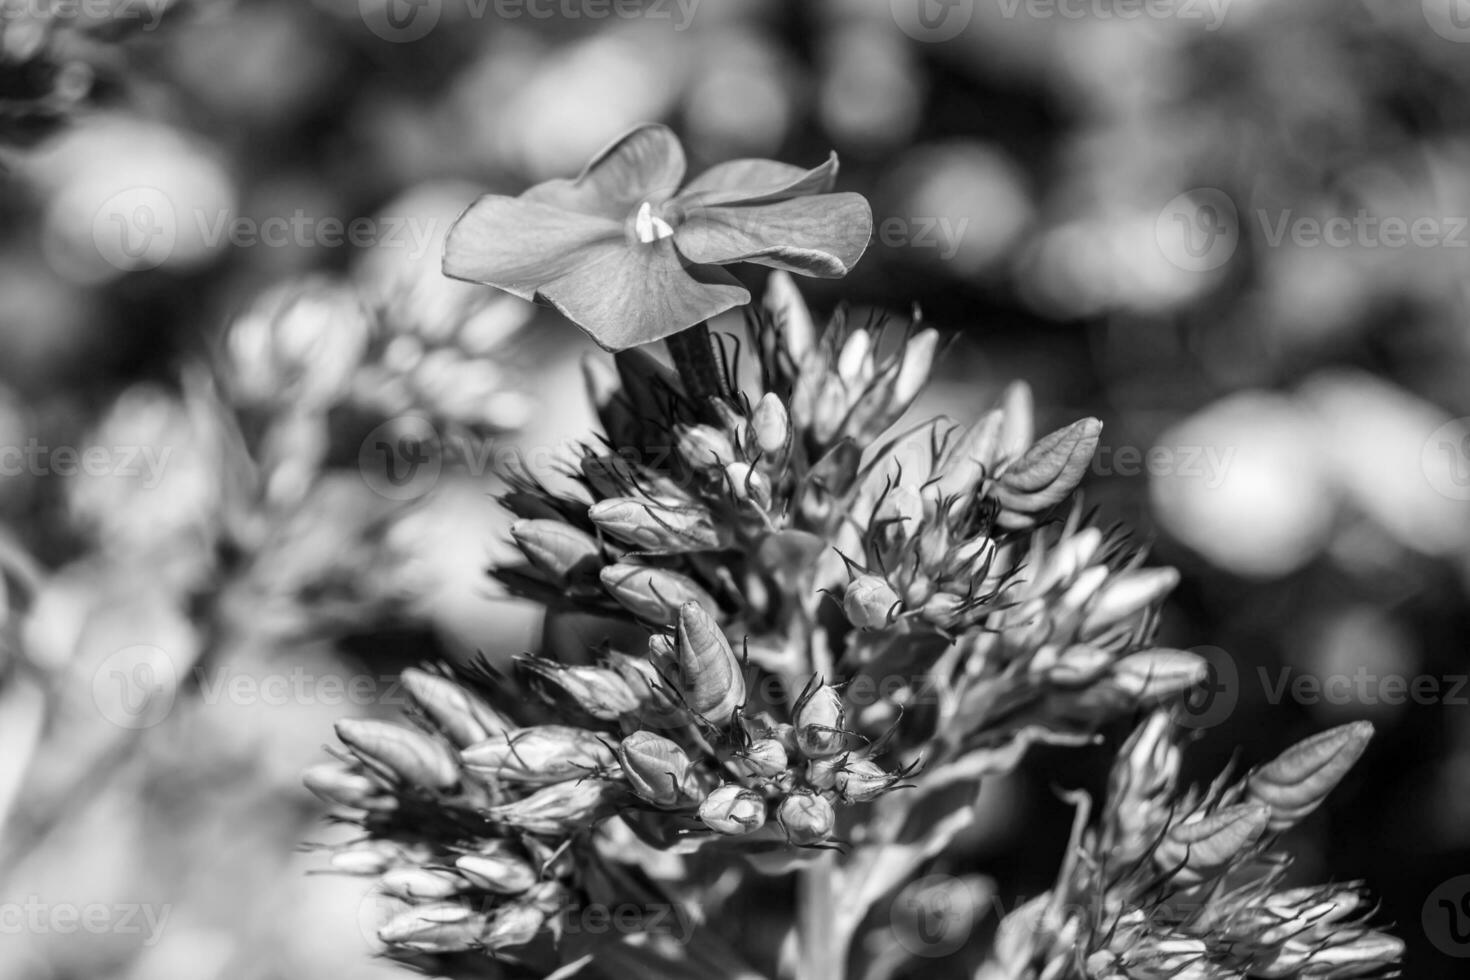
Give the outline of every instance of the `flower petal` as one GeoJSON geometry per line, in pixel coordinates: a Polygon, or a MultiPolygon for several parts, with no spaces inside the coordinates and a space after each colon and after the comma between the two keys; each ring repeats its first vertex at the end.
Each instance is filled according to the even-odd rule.
{"type": "Polygon", "coordinates": [[[838,170],[838,158],[834,152],[823,164],[810,170],[765,159],[738,159],[714,166],[691,181],[680,195],[680,202],[703,207],[740,203],[746,204],[761,203],[829,192],[834,184],[838,170]]]}
{"type": "Polygon", "coordinates": [[[645,123],[619,138],[598,154],[575,180],[557,179],[535,185],[522,195],[523,200],[552,205],[566,210],[623,221],[645,201],[660,204],[675,194],[686,173],[685,155],[678,139],[667,126],[645,123]]]}
{"type": "Polygon", "coordinates": [[[576,267],[542,289],[540,294],[605,348],[614,351],[654,342],[750,301],[750,295],[730,274],[719,268],[686,266],[668,239],[649,245],[600,245],[582,256],[576,267]]]}
{"type": "Polygon", "coordinates": [[[718,265],[746,261],[811,276],[834,278],[847,274],[863,254],[872,236],[872,214],[867,201],[859,194],[843,193],[798,198],[766,204],[705,207],[686,213],[672,237],[681,254],[693,263],[718,265]]]}
{"type": "Polygon", "coordinates": [[[446,238],[442,270],[449,277],[491,285],[530,300],[541,286],[577,267],[584,260],[582,252],[597,243],[624,242],[624,230],[620,223],[517,198],[486,194],[471,205],[452,226],[446,238]]]}

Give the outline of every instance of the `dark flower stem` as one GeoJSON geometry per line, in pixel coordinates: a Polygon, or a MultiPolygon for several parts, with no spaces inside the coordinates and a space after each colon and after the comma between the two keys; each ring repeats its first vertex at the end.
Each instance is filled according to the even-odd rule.
{"type": "Polygon", "coordinates": [[[723,398],[728,396],[725,376],[707,323],[700,323],[668,337],[666,342],[674,364],[683,382],[686,394],[702,407],[712,398],[723,398]]]}

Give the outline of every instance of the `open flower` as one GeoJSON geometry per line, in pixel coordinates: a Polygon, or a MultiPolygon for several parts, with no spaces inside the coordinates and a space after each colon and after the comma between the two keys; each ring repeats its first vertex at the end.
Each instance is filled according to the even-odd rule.
{"type": "Polygon", "coordinates": [[[488,284],[530,300],[541,296],[607,348],[615,351],[661,339],[751,300],[748,291],[721,266],[746,261],[811,276],[835,278],[845,275],[862,255],[872,234],[872,215],[866,199],[855,193],[829,193],[838,168],[835,155],[812,171],[772,161],[746,158],[717,165],[682,187],[687,163],[677,138],[666,126],[647,124],[632,130],[598,155],[576,180],[558,179],[535,185],[518,197],[487,195],[472,204],[451,229],[446,242],[444,272],[451,277],[488,284]]]}

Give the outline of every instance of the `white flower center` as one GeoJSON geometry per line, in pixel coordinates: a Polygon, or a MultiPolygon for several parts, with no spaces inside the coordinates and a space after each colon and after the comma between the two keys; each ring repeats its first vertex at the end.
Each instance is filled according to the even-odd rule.
{"type": "Polygon", "coordinates": [[[670,237],[674,234],[674,229],[668,222],[653,213],[651,202],[646,201],[641,204],[635,219],[635,233],[640,243],[651,244],[659,240],[670,237]]]}

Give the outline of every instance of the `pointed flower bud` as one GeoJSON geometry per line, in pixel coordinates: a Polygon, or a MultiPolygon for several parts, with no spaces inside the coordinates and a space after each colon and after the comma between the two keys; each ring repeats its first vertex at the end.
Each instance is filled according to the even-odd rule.
{"type": "Polygon", "coordinates": [[[928,381],[939,339],[938,331],[932,329],[926,329],[911,337],[903,353],[903,360],[893,383],[888,409],[889,423],[896,420],[910,405],[928,381]]]}
{"type": "Polygon", "coordinates": [[[568,666],[543,658],[528,655],[516,659],[517,666],[533,676],[548,682],[589,715],[600,720],[615,721],[636,711],[641,703],[639,696],[616,670],[589,666],[568,666]]]}
{"type": "Polygon", "coordinates": [[[678,744],[664,737],[648,731],[638,731],[625,738],[618,749],[618,757],[629,785],[635,794],[654,805],[665,808],[677,808],[697,800],[698,790],[693,761],[678,744]]]}
{"type": "Polygon", "coordinates": [[[1102,588],[1093,596],[1079,629],[1079,638],[1090,639],[1160,601],[1178,585],[1179,573],[1174,568],[1152,568],[1129,571],[1112,576],[1102,588]]]}
{"type": "Polygon", "coordinates": [[[686,602],[696,602],[711,613],[717,612],[718,607],[714,599],[693,580],[682,574],[664,569],[632,564],[617,564],[603,569],[600,577],[604,586],[613,598],[641,620],[658,625],[671,625],[676,621],[678,609],[686,602]]]}
{"type": "Polygon", "coordinates": [[[854,626],[861,629],[882,629],[889,625],[901,607],[900,599],[885,578],[875,575],[860,575],[849,582],[844,595],[843,607],[849,621],[854,626]]]}
{"type": "Polygon", "coordinates": [[[718,550],[729,545],[727,533],[716,527],[709,512],[698,506],[665,506],[631,497],[615,497],[598,502],[589,508],[588,515],[603,531],[647,554],[679,554],[698,551],[718,550]]]}
{"type": "Polygon", "coordinates": [[[1065,689],[1079,689],[1087,687],[1103,676],[1114,663],[1113,654],[1103,649],[1087,644],[1073,644],[1062,651],[1054,665],[1047,671],[1047,681],[1053,685],[1065,689]]]}
{"type": "Polygon", "coordinates": [[[401,682],[415,704],[456,746],[463,748],[515,727],[480,698],[452,680],[417,668],[408,668],[401,673],[401,682]]]}
{"type": "Polygon", "coordinates": [[[768,392],[758,402],[752,416],[752,426],[757,446],[761,453],[778,461],[782,457],[792,438],[791,421],[785,405],[776,393],[768,392]]]}
{"type": "Polygon", "coordinates": [[[602,565],[601,548],[596,539],[580,529],[557,520],[539,519],[519,521],[511,525],[510,532],[517,545],[533,566],[557,583],[586,576],[596,572],[602,565]]]}
{"type": "Polygon", "coordinates": [[[439,954],[469,950],[479,947],[488,923],[488,917],[461,904],[452,902],[440,902],[412,907],[395,916],[379,930],[378,936],[385,944],[424,953],[439,954]]]}
{"type": "Polygon", "coordinates": [[[1209,665],[1202,657],[1191,652],[1161,648],[1137,652],[1120,659],[1113,668],[1112,681],[1128,695],[1141,701],[1150,701],[1175,695],[1203,682],[1208,676],[1209,665]]]}
{"type": "Polygon", "coordinates": [[[1246,803],[1226,808],[1173,826],[1154,853],[1155,864],[1163,870],[1174,872],[1187,882],[1200,881],[1205,873],[1220,868],[1241,857],[1265,832],[1270,815],[1269,809],[1260,803],[1246,803]]]}
{"type": "Polygon", "coordinates": [[[451,871],[418,867],[403,867],[389,870],[380,878],[380,886],[384,892],[407,901],[425,902],[446,899],[470,887],[470,882],[451,871]]]}
{"type": "Polygon", "coordinates": [[[848,736],[844,730],[845,704],[839,691],[823,682],[814,686],[797,703],[793,719],[798,750],[809,759],[833,756],[845,751],[848,736]]]}
{"type": "Polygon", "coordinates": [[[1021,457],[1005,469],[998,482],[996,493],[1003,509],[998,521],[1000,526],[1009,530],[1023,529],[1032,526],[1038,516],[1070,495],[1080,483],[1095,453],[1102,428],[1100,420],[1088,418],[1045,436],[1021,457]]]}
{"type": "Polygon", "coordinates": [[[390,812],[398,807],[398,800],[378,782],[363,774],[349,771],[338,764],[324,763],[309,768],[303,775],[303,783],[309,790],[325,802],[346,807],[377,812],[390,812]]]}
{"type": "Polygon", "coordinates": [[[529,833],[550,835],[584,829],[611,812],[614,793],[609,782],[593,779],[581,779],[547,786],[516,802],[494,807],[484,812],[493,820],[529,833]]]}
{"type": "Polygon", "coordinates": [[[407,860],[413,860],[415,856],[406,852],[401,846],[389,841],[371,840],[334,852],[328,863],[333,871],[351,875],[377,876],[407,860]]]}
{"type": "Polygon", "coordinates": [[[777,809],[777,820],[791,843],[800,846],[812,845],[827,840],[835,827],[836,815],[830,802],[821,796],[805,792],[796,792],[782,799],[777,809]]]}
{"type": "Polygon", "coordinates": [[[1282,754],[1272,762],[1255,770],[1246,779],[1248,797],[1269,806],[1271,814],[1270,827],[1274,832],[1289,827],[1316,809],[1349,771],[1365,750],[1374,730],[1371,722],[1361,721],[1334,728],[1302,741],[1282,754]]]}
{"type": "Polygon", "coordinates": [[[691,466],[702,469],[720,467],[737,459],[734,447],[726,433],[710,425],[676,426],[677,446],[680,454],[691,466]]]}
{"type": "Polygon", "coordinates": [[[446,746],[422,733],[384,722],[365,719],[343,719],[335,725],[338,737],[366,764],[407,783],[439,790],[451,789],[458,784],[460,774],[455,758],[446,746]]]}
{"type": "Polygon", "coordinates": [[[732,759],[731,765],[747,783],[761,784],[785,774],[789,765],[789,757],[786,749],[779,740],[772,738],[763,738],[752,741],[744,752],[732,759]]]}
{"type": "Polygon", "coordinates": [[[1022,455],[1034,440],[1034,399],[1030,385],[1023,381],[1015,381],[1008,385],[1004,394],[1001,407],[1003,420],[999,444],[1000,457],[1006,459],[1014,459],[1022,455]]]}
{"type": "Polygon", "coordinates": [[[539,877],[535,868],[517,854],[508,846],[483,848],[477,853],[460,855],[455,862],[455,867],[462,875],[477,887],[503,895],[516,895],[524,892],[536,884],[539,877]]]}
{"type": "Polygon", "coordinates": [[[538,935],[547,922],[548,914],[545,909],[531,904],[517,903],[501,907],[495,914],[482,936],[483,947],[490,950],[502,950],[527,945],[538,935]]]}
{"type": "Polygon", "coordinates": [[[463,750],[461,756],[467,769],[486,778],[538,785],[546,785],[579,779],[612,766],[616,761],[613,751],[598,733],[559,725],[547,725],[515,730],[497,735],[463,750]]]}
{"type": "Polygon", "coordinates": [[[736,836],[755,832],[764,825],[766,818],[766,805],[764,800],[757,792],[735,785],[724,785],[713,790],[699,806],[698,815],[701,821],[712,830],[723,835],[736,836]]]}
{"type": "Polygon", "coordinates": [[[714,725],[723,727],[729,723],[746,698],[745,678],[741,665],[719,625],[701,605],[695,602],[687,602],[680,607],[676,630],[676,642],[681,692],[688,707],[714,725]]]}
{"type": "Polygon", "coordinates": [[[835,788],[843,800],[850,803],[859,803],[871,801],[887,792],[896,784],[898,777],[888,772],[872,760],[856,760],[848,763],[837,770],[835,788]]]}

